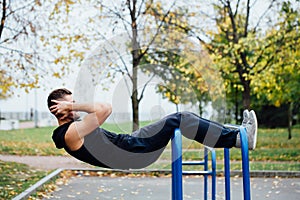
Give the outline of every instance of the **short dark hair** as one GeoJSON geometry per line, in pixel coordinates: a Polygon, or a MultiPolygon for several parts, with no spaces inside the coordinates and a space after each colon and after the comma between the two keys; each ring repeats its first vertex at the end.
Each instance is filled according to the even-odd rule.
{"type": "Polygon", "coordinates": [[[55,105],[54,101],[53,103],[52,100],[56,100],[62,98],[64,98],[65,95],[71,95],[72,93],[72,92],[65,88],[59,88],[61,89],[56,89],[52,91],[49,95],[47,100],[48,108],[50,111],[50,107],[54,105],[55,105]]]}

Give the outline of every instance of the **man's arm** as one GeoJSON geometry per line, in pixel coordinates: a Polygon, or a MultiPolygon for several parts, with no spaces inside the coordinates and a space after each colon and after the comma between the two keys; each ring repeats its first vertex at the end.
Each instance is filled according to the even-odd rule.
{"type": "Polygon", "coordinates": [[[77,131],[79,136],[82,138],[90,133],[105,122],[106,119],[108,118],[112,111],[111,105],[106,103],[79,104],[75,103],[72,106],[72,111],[80,111],[88,113],[83,119],[82,121],[75,122],[76,127],[76,131],[77,131]]]}
{"type": "Polygon", "coordinates": [[[110,104],[104,103],[74,103],[58,101],[53,100],[56,104],[57,110],[52,110],[67,116],[67,113],[71,113],[73,111],[79,111],[88,113],[83,119],[82,121],[78,121],[71,124],[65,136],[66,145],[73,151],[78,149],[82,146],[84,137],[103,124],[108,117],[112,113],[112,108],[110,104]]]}

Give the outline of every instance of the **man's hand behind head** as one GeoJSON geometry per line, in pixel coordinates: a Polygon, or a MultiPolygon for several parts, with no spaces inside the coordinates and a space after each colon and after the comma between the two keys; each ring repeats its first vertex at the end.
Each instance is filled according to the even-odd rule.
{"type": "Polygon", "coordinates": [[[56,104],[50,107],[50,112],[54,114],[59,120],[63,120],[69,117],[69,116],[72,111],[72,106],[73,102],[65,101],[53,100],[51,101],[55,103],[56,104]]]}

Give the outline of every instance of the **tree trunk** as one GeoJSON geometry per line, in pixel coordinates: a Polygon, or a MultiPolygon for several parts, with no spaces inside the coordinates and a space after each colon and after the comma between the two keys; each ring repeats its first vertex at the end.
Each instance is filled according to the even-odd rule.
{"type": "Polygon", "coordinates": [[[289,103],[288,116],[288,139],[292,139],[292,130],[293,114],[292,115],[293,108],[293,102],[291,102],[289,103]]]}
{"type": "Polygon", "coordinates": [[[132,77],[132,85],[133,83],[132,90],[131,100],[132,102],[132,112],[133,122],[132,127],[133,131],[137,130],[139,127],[139,109],[138,90],[138,66],[140,61],[139,54],[139,47],[137,39],[138,35],[137,29],[137,25],[136,16],[135,18],[136,11],[135,7],[136,5],[136,1],[132,1],[133,5],[132,4],[131,17],[132,39],[132,62],[133,66],[132,77]]]}
{"type": "Polygon", "coordinates": [[[244,81],[243,84],[244,90],[242,94],[243,102],[243,109],[250,109],[251,102],[251,98],[250,91],[251,93],[250,85],[250,81],[244,81]]]}
{"type": "Polygon", "coordinates": [[[203,113],[202,102],[199,98],[198,102],[199,102],[198,106],[199,110],[199,116],[202,117],[203,113]]]}
{"type": "Polygon", "coordinates": [[[235,89],[235,120],[237,125],[239,123],[238,119],[239,113],[239,105],[238,94],[239,92],[237,86],[235,89]]]}
{"type": "Polygon", "coordinates": [[[133,75],[133,80],[132,85],[133,83],[132,92],[131,100],[132,106],[132,120],[133,118],[132,127],[132,131],[139,129],[139,104],[138,99],[137,82],[137,68],[136,66],[133,70],[132,77],[133,75]]]}
{"type": "Polygon", "coordinates": [[[133,84],[132,91],[131,102],[132,100],[132,112],[133,122],[132,127],[133,131],[137,130],[139,127],[139,109],[138,92],[137,83],[138,79],[137,74],[138,67],[133,65],[132,83],[133,84]]]}
{"type": "Polygon", "coordinates": [[[2,35],[4,28],[4,26],[6,18],[6,8],[7,10],[6,5],[6,0],[4,0],[2,4],[3,4],[2,7],[2,14],[0,26],[0,40],[2,35]]]}
{"type": "MultiPolygon", "coordinates": [[[[243,118],[243,110],[246,109],[250,109],[251,101],[251,97],[250,93],[251,91],[250,86],[250,82],[249,80],[245,80],[244,76],[243,78],[243,73],[239,72],[240,80],[244,89],[242,92],[242,107],[238,108],[238,105],[236,105],[236,116],[240,115],[242,120],[243,118]],[[241,110],[241,112],[238,111],[241,110]]],[[[236,98],[236,103],[238,102],[237,99],[237,95],[236,98]]],[[[238,120],[236,119],[237,124],[238,124],[238,120]]]]}

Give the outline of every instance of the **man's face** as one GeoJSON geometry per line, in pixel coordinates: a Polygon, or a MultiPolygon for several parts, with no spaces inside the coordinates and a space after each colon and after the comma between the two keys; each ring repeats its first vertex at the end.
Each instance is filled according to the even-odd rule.
{"type": "MultiPolygon", "coordinates": [[[[68,118],[74,120],[78,120],[80,118],[79,114],[75,111],[71,111],[68,116],[68,118]]],[[[75,103],[75,101],[73,99],[72,95],[65,95],[63,99],[65,101],[72,102],[70,103],[75,103]]]]}

